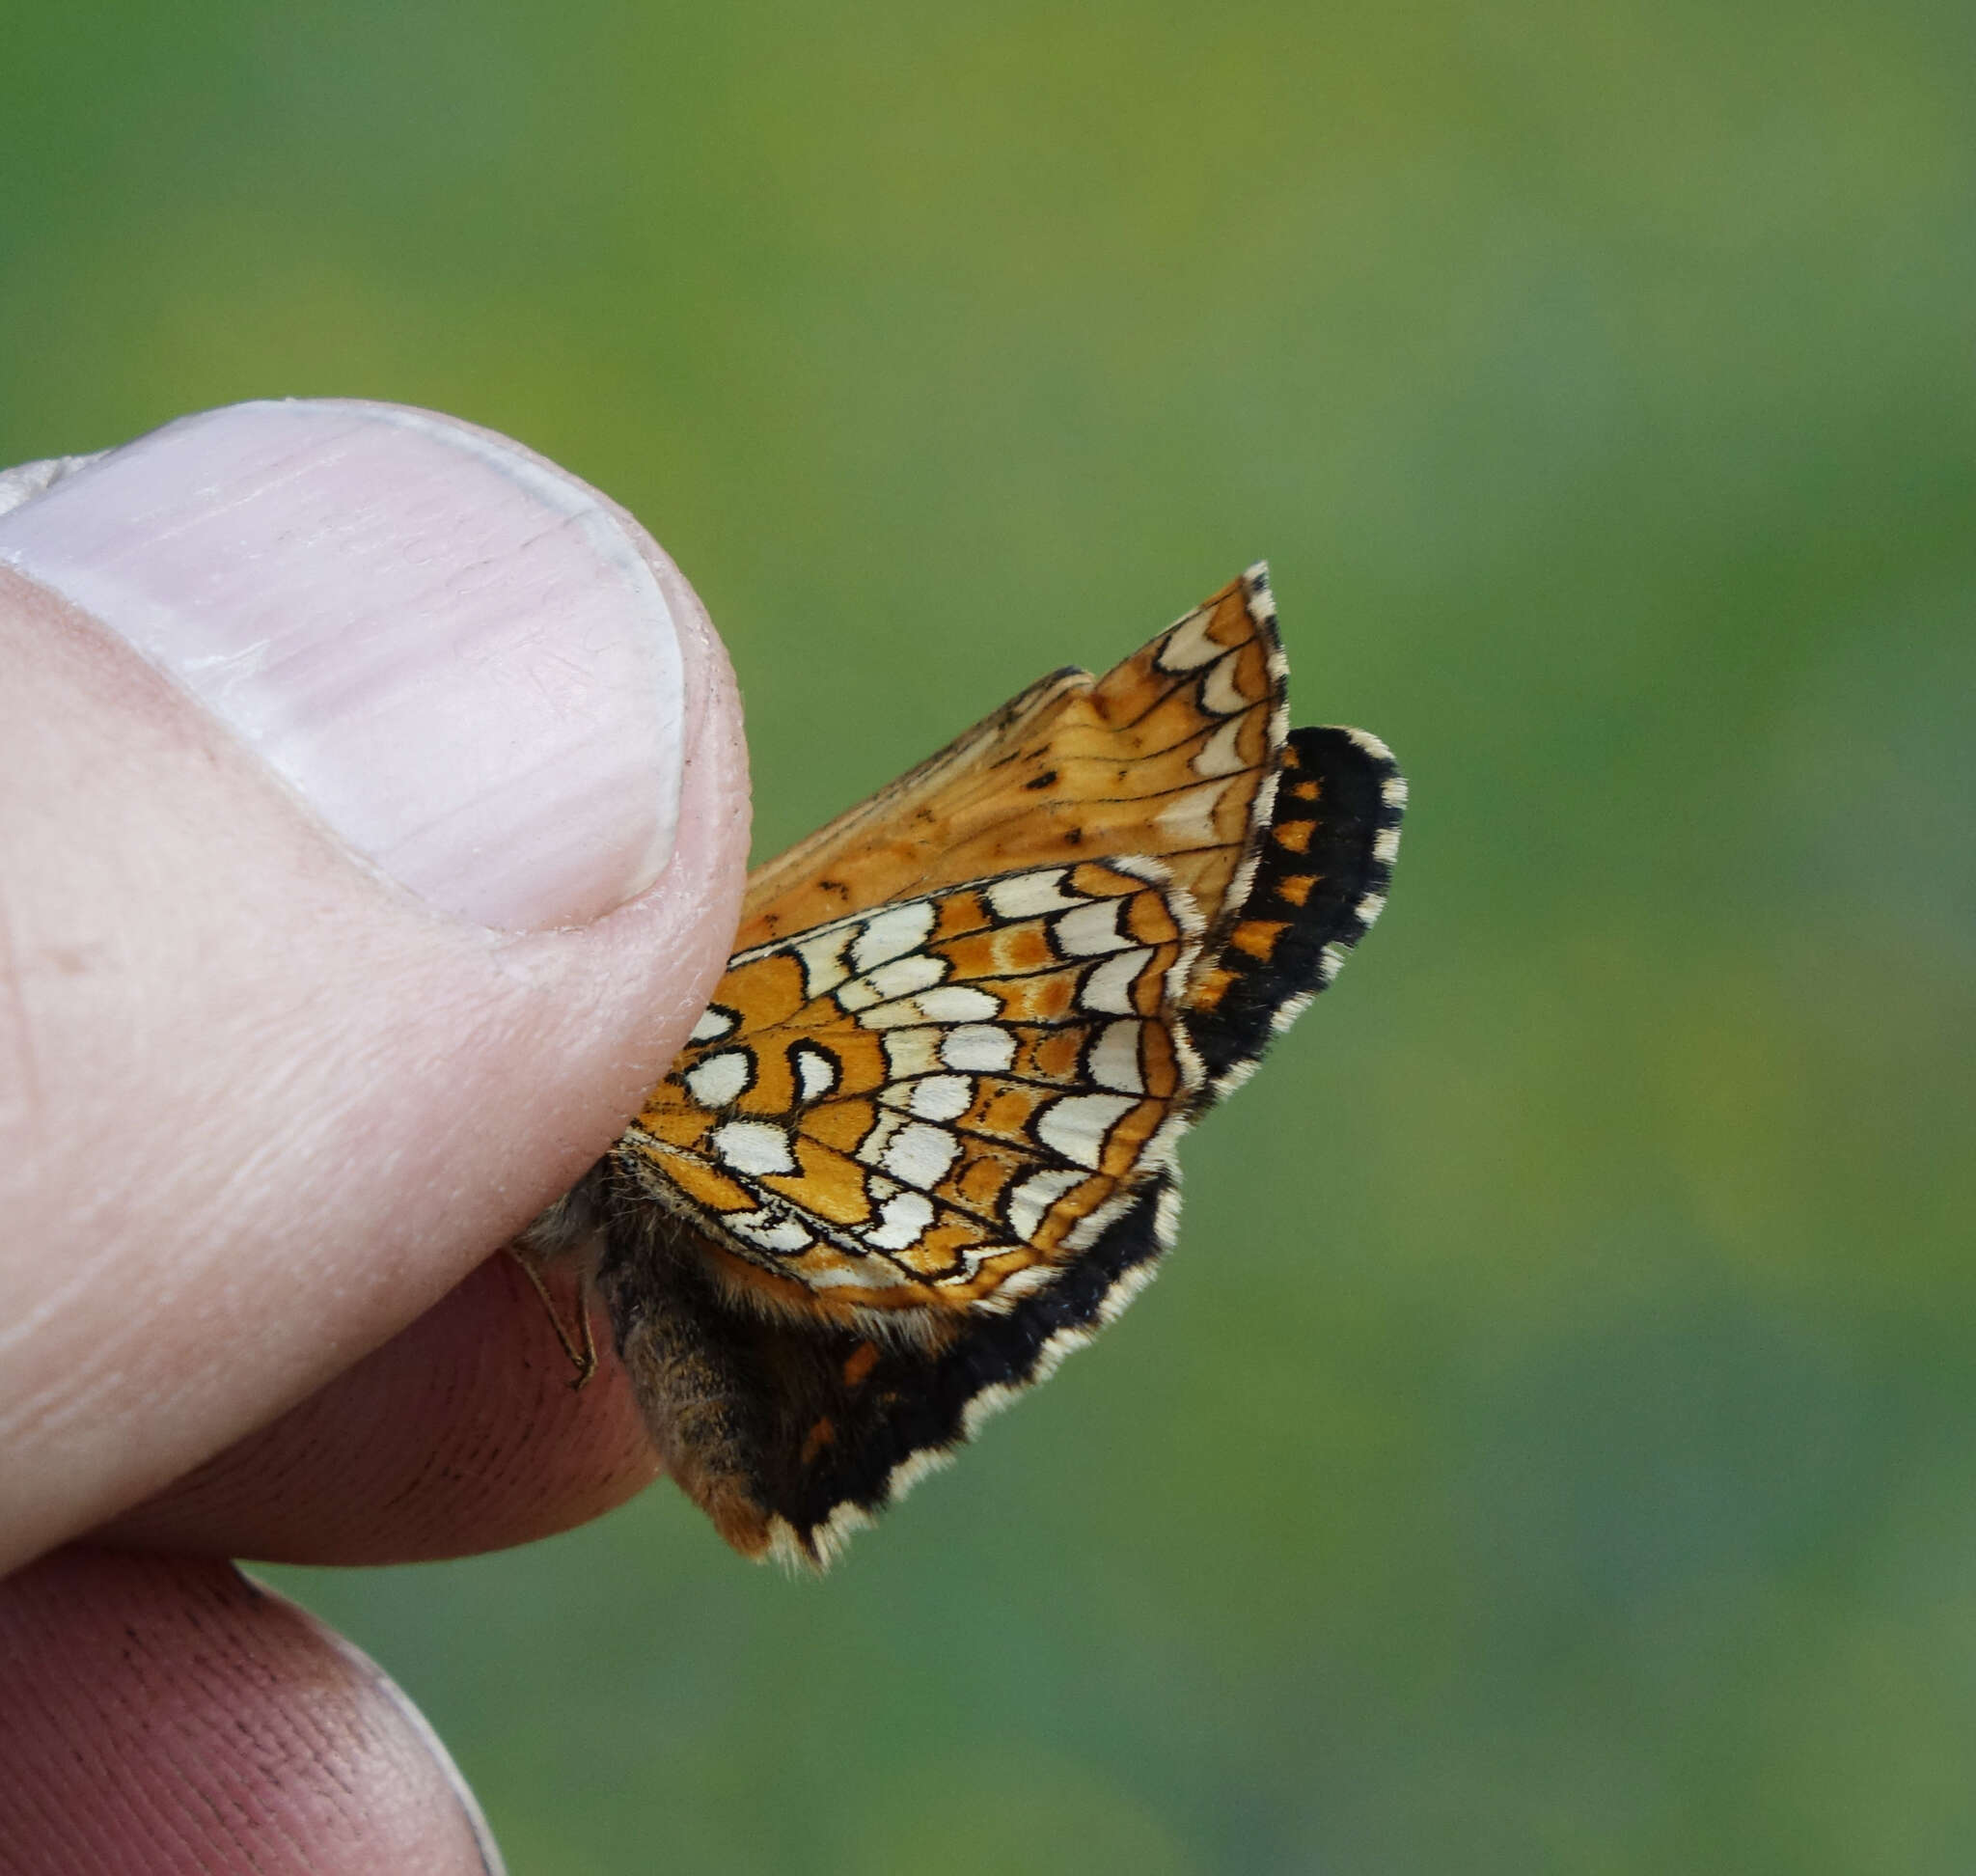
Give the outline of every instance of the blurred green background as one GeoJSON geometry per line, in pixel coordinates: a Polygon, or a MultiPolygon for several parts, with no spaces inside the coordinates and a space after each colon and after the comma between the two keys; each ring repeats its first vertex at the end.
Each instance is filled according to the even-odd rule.
{"type": "Polygon", "coordinates": [[[519,1872],[1965,1871],[1976,1865],[1976,1318],[1970,712],[1976,694],[1976,14],[1951,4],[1017,5],[65,5],[8,4],[0,117],[0,461],[101,448],[187,410],[267,394],[358,394],[443,407],[518,435],[624,500],[678,557],[727,638],[746,691],[766,855],[1056,664],[1108,664],[1257,555],[1273,557],[1302,718],[1375,727],[1411,770],[1415,798],[1389,919],[1258,1082],[1192,1140],[1183,1246],[1133,1316],[813,1585],[742,1566],[666,1487],[593,1528],[519,1554],[398,1571],[274,1573],[384,1661],[452,1743],[519,1872]]]}

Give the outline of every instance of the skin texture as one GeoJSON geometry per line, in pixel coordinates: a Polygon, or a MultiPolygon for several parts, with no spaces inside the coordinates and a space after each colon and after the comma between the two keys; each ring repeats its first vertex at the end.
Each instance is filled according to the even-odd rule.
{"type": "Polygon", "coordinates": [[[501,1867],[477,1807],[418,1716],[372,1665],[288,1603],[259,1590],[224,1562],[138,1557],[77,1547],[43,1559],[12,1578],[0,1615],[0,1652],[10,1680],[39,1695],[0,1705],[0,1807],[7,1868],[80,1875],[251,1868],[264,1876],[309,1871],[487,1871],[501,1867]]]}
{"type": "Polygon", "coordinates": [[[0,1562],[16,1573],[0,1586],[0,1836],[10,1870],[470,1870],[496,1866],[442,1750],[381,1673],[297,1611],[247,1584],[222,1559],[234,1556],[357,1563],[465,1555],[574,1526],[636,1493],[657,1469],[614,1360],[577,1395],[538,1302],[498,1248],[596,1158],[676,1051],[728,953],[745,862],[748,785],[732,675],[697,601],[666,562],[685,670],[685,763],[676,845],[655,885],[577,928],[500,933],[438,912],[353,853],[224,726],[113,634],[60,596],[0,566],[0,1562]]]}

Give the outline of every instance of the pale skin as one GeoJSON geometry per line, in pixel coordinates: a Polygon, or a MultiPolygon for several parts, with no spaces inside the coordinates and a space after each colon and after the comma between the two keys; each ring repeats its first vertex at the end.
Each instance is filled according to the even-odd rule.
{"type": "Polygon", "coordinates": [[[221,725],[76,607],[0,566],[0,1837],[19,1869],[481,1870],[490,1865],[450,1768],[394,1689],[311,1619],[242,1580],[232,1557],[366,1564],[502,1548],[583,1522],[643,1488],[656,1466],[610,1353],[581,1394],[537,1299],[499,1247],[598,1155],[678,1048],[726,959],[745,861],[748,798],[738,706],[724,656],[698,612],[682,630],[688,743],[675,848],[655,885],[579,928],[504,934],[441,916],[356,859],[221,725]]]}

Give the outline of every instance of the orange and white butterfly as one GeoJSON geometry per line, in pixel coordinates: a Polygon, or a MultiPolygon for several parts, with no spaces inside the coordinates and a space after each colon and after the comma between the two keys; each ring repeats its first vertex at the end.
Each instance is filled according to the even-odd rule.
{"type": "Polygon", "coordinates": [[[1266,1044],[1324,988],[1384,905],[1407,789],[1384,744],[1358,730],[1287,728],[1283,660],[1265,568],[1255,566],[1101,678],[1072,668],[1041,680],[935,757],[752,875],[729,969],[682,1054],[613,1150],[532,1235],[537,1252],[585,1242],[623,1360],[668,1470],[739,1551],[814,1564],[1124,1309],[1173,1238],[1178,1210],[1175,1145],[1204,1109],[1249,1075],[1266,1044]]]}

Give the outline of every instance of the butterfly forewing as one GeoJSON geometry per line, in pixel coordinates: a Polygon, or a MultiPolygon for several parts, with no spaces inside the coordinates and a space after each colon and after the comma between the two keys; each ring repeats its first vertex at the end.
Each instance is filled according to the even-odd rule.
{"type": "Polygon", "coordinates": [[[1105,676],[1066,670],[1037,684],[930,760],[753,876],[736,953],[689,1046],[583,1193],[602,1221],[598,1274],[624,1362],[669,1469],[738,1549],[813,1563],[1122,1309],[1151,1273],[1177,1221],[1176,1139],[1331,978],[1384,903],[1406,789],[1382,744],[1357,731],[1286,730],[1283,668],[1265,574],[1254,568],[1105,676]]]}
{"type": "Polygon", "coordinates": [[[1285,676],[1267,582],[1258,568],[1223,590],[1103,677],[1069,670],[1042,682],[919,769],[756,872],[750,884],[738,944],[745,949],[926,890],[1050,864],[1134,855],[1164,860],[1211,929],[1222,919],[1228,895],[1255,855],[1286,728],[1283,705],[1285,676]]]}

